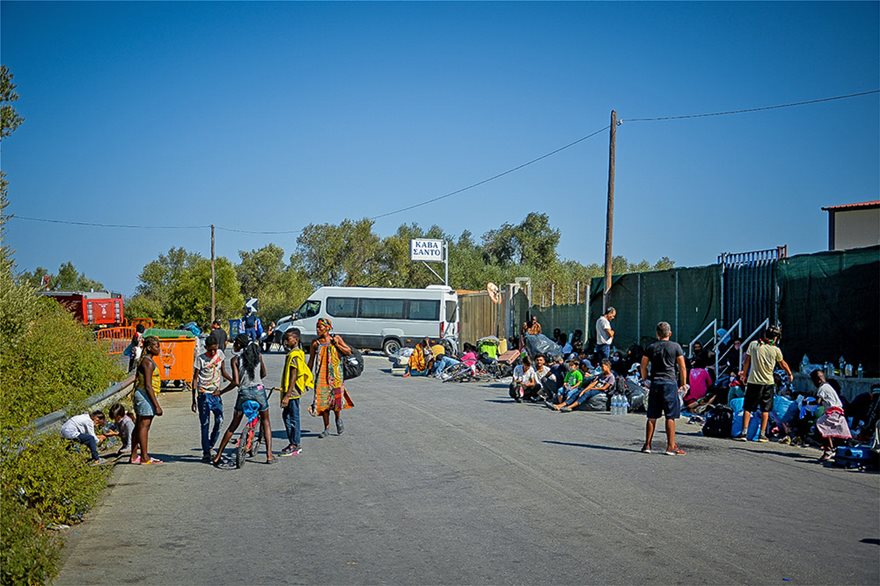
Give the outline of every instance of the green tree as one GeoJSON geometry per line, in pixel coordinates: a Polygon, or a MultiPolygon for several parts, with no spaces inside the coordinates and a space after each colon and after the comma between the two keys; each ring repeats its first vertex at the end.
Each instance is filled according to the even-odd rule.
{"type": "Polygon", "coordinates": [[[382,241],[372,230],[373,220],[363,219],[358,221],[344,220],[340,225],[328,224],[311,224],[305,228],[297,240],[297,250],[293,257],[293,265],[304,272],[315,286],[372,286],[381,283],[382,274],[379,256],[382,241]]]}
{"type": "MultiPolygon", "coordinates": [[[[211,296],[211,267],[210,260],[199,257],[181,272],[171,286],[170,295],[163,307],[165,318],[173,325],[194,321],[201,325],[210,322],[211,296]]],[[[222,320],[240,315],[244,302],[235,268],[229,259],[219,256],[215,261],[216,317],[222,320]]]]}
{"type": "Polygon", "coordinates": [[[16,86],[13,82],[13,75],[5,65],[0,65],[0,140],[12,134],[24,120],[13,107],[13,103],[19,99],[19,96],[15,90],[16,86]]]}
{"type": "Polygon", "coordinates": [[[298,308],[313,289],[307,277],[294,266],[286,266],[284,260],[284,249],[274,244],[270,244],[259,249],[239,252],[241,262],[235,267],[244,298],[255,297],[259,300],[260,312],[264,322],[274,321],[298,308]]]}
{"type": "Polygon", "coordinates": [[[101,290],[105,288],[101,282],[91,279],[76,269],[72,262],[69,261],[60,265],[56,274],[49,273],[47,269],[38,266],[33,272],[23,272],[18,281],[38,289],[43,289],[43,277],[49,276],[49,285],[48,290],[55,291],[76,291],[101,290]]]}

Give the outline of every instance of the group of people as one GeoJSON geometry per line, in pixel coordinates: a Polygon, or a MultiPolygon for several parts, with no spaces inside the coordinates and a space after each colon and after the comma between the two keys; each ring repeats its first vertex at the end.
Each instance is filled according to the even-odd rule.
{"type": "MultiPolygon", "coordinates": [[[[227,371],[224,350],[227,342],[225,334],[217,321],[204,342],[204,351],[195,359],[192,382],[192,411],[198,414],[201,434],[202,462],[223,465],[223,452],[242,420],[244,402],[253,401],[258,405],[262,436],[266,445],[266,463],[274,463],[268,393],[263,381],[268,374],[259,343],[246,333],[239,334],[233,341],[234,352],[230,362],[231,372],[227,371]],[[232,420],[220,439],[220,431],[223,420],[222,396],[237,387],[238,391],[232,420]],[[219,438],[221,442],[215,452],[214,447],[219,438]]],[[[316,324],[317,336],[310,346],[308,360],[300,342],[300,332],[296,327],[286,331],[283,340],[287,352],[282,373],[279,394],[288,445],[280,451],[280,456],[293,456],[302,453],[301,438],[300,400],[309,392],[315,392],[308,412],[323,419],[323,431],[316,436],[323,439],[330,435],[330,413],[334,414],[337,435],[344,432],[342,411],[354,405],[345,387],[342,360],[353,352],[340,335],[333,335],[331,320],[322,317],[316,324]]],[[[117,430],[96,432],[108,423],[102,410],[70,417],[62,426],[61,434],[65,439],[87,446],[94,464],[104,463],[97,446],[109,436],[120,435],[123,444],[117,455],[127,454],[129,463],[145,465],[162,464],[161,460],[149,455],[149,432],[155,417],[162,417],[163,411],[158,399],[162,381],[155,359],[160,353],[159,338],[146,335],[139,347],[143,350],[137,361],[133,397],[133,413],[129,413],[120,405],[114,405],[109,412],[117,430]]]]}

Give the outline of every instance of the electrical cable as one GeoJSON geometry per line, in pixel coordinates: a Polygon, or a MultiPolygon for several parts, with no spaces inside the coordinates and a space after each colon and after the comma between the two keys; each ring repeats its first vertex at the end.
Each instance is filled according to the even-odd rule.
{"type": "Polygon", "coordinates": [[[380,214],[368,219],[374,220],[417,208],[445,199],[474,188],[509,174],[540,161],[578,144],[609,129],[611,125],[607,125],[602,128],[592,133],[538,157],[488,178],[448,193],[414,204],[398,209],[380,214]]]}
{"type": "Polygon", "coordinates": [[[636,122],[665,121],[709,117],[740,114],[800,106],[804,105],[820,103],[851,98],[880,93],[880,89],[871,90],[849,94],[781,104],[736,110],[695,114],[666,116],[634,118],[627,118],[619,123],[628,122],[636,122]]]}
{"type": "Polygon", "coordinates": [[[17,214],[10,214],[7,219],[16,219],[39,222],[71,225],[91,227],[131,229],[185,229],[189,230],[196,229],[210,228],[210,225],[178,226],[144,225],[116,224],[99,223],[64,220],[31,217],[17,214]]]}

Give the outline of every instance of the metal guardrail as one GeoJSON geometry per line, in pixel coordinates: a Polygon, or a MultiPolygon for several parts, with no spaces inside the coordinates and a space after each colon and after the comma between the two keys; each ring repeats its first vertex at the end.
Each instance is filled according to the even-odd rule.
{"type": "MultiPolygon", "coordinates": [[[[86,403],[88,410],[91,410],[96,407],[105,403],[110,403],[117,402],[131,393],[133,389],[134,379],[134,375],[130,375],[124,380],[111,386],[106,390],[89,398],[86,403]]],[[[60,429],[59,425],[71,415],[64,410],[59,410],[36,419],[33,423],[34,430],[37,434],[41,434],[51,431],[60,429]]]]}

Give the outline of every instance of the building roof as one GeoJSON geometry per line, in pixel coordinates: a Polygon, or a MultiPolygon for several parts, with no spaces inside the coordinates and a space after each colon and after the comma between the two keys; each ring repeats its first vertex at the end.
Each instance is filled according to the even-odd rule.
{"type": "Polygon", "coordinates": [[[876,200],[872,201],[869,201],[857,203],[844,204],[840,205],[824,207],[820,208],[824,211],[836,212],[839,211],[861,209],[866,209],[880,207],[880,200],[876,200]]]}

